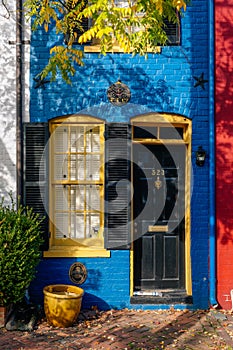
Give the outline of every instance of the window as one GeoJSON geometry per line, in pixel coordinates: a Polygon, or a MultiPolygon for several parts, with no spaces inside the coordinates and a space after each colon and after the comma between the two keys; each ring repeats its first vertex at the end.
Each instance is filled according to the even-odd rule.
{"type": "Polygon", "coordinates": [[[166,36],[167,34],[168,40],[167,45],[169,46],[176,45],[180,45],[180,19],[178,23],[174,23],[170,22],[167,20],[164,21],[166,36]]]}
{"type": "MultiPolygon", "coordinates": [[[[180,29],[179,25],[180,21],[177,23],[170,22],[168,19],[164,19],[164,30],[168,38],[168,40],[166,44],[168,46],[172,45],[176,45],[180,44],[180,29]]],[[[122,8],[127,8],[129,3],[128,1],[122,0],[114,0],[116,6],[122,8]]],[[[130,33],[136,32],[140,30],[140,28],[136,27],[130,27],[129,30],[130,33]]],[[[139,13],[138,12],[138,17],[143,17],[143,12],[139,13]]]]}
{"type": "MultiPolygon", "coordinates": [[[[164,30],[168,38],[168,40],[166,44],[167,46],[180,45],[180,19],[177,23],[173,23],[165,19],[164,22],[164,30]]],[[[84,32],[91,28],[92,24],[92,23],[91,19],[83,18],[82,25],[84,32]]],[[[128,1],[124,0],[115,0],[115,6],[122,8],[124,8],[128,7],[128,1]]],[[[89,45],[90,43],[90,48],[86,47],[85,46],[85,51],[87,52],[92,51],[91,46],[95,46],[97,49],[98,43],[96,39],[92,41],[94,42],[88,42],[89,45]]],[[[83,32],[79,29],[73,31],[76,33],[76,39],[73,44],[79,44],[78,42],[79,36],[81,36],[83,32]]],[[[136,27],[129,27],[129,32],[136,32],[140,29],[136,27]]],[[[113,50],[114,48],[118,51],[119,51],[119,47],[117,50],[118,45],[114,45],[113,50]]],[[[143,13],[139,13],[138,16],[143,16],[143,13]]],[[[68,42],[68,38],[66,38],[65,42],[67,43],[68,42]]]]}
{"type": "Polygon", "coordinates": [[[71,115],[53,119],[46,123],[24,123],[24,183],[23,196],[24,204],[34,208],[34,211],[45,217],[42,227],[45,243],[42,248],[45,257],[73,257],[110,256],[109,250],[130,249],[131,235],[132,200],[131,181],[131,150],[132,142],[151,143],[155,144],[161,142],[161,138],[166,139],[166,143],[180,144],[189,142],[190,134],[188,126],[190,121],[178,116],[162,114],[151,114],[131,119],[131,123],[106,123],[101,119],[86,115],[71,115]]]}
{"type": "Polygon", "coordinates": [[[50,131],[51,135],[50,140],[50,207],[51,231],[53,238],[53,244],[57,245],[66,243],[66,239],[71,244],[79,243],[91,246],[99,246],[103,245],[103,228],[104,224],[103,217],[103,173],[104,169],[103,158],[103,138],[104,124],[88,124],[70,123],[66,121],[59,123],[55,122],[50,123],[50,131]]]}
{"type": "Polygon", "coordinates": [[[129,139],[130,135],[128,123],[111,123],[105,124],[103,120],[86,115],[74,115],[60,118],[56,118],[47,123],[24,123],[24,204],[33,207],[34,211],[46,217],[42,227],[45,243],[42,248],[45,257],[75,257],[110,256],[109,249],[130,249],[130,214],[129,199],[130,195],[128,182],[123,180],[129,179],[130,173],[129,159],[130,151],[129,139]],[[119,189],[121,195],[117,196],[119,189]]]}

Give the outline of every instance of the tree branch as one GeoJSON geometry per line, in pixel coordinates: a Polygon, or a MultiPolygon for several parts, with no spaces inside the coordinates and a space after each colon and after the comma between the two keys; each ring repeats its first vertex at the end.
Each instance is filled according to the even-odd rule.
{"type": "Polygon", "coordinates": [[[8,13],[4,15],[0,14],[0,16],[5,18],[8,19],[9,19],[11,15],[9,9],[8,9],[6,4],[5,1],[6,0],[1,0],[1,3],[7,12],[8,13]]]}

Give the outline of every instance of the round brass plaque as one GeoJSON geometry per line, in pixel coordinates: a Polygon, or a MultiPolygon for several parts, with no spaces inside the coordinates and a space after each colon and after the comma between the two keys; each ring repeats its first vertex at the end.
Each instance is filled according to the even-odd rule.
{"type": "Polygon", "coordinates": [[[86,267],[81,263],[77,262],[73,264],[72,264],[69,270],[69,277],[72,282],[76,284],[81,284],[85,282],[87,278],[87,272],[86,267]]]}
{"type": "Polygon", "coordinates": [[[107,95],[108,99],[113,105],[117,106],[121,106],[127,104],[130,99],[131,95],[130,90],[127,85],[123,84],[119,79],[118,81],[110,86],[107,91],[107,95]]]}

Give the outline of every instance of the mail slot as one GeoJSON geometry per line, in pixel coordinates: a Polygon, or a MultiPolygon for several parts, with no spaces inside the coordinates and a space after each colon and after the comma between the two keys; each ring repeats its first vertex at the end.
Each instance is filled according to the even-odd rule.
{"type": "Polygon", "coordinates": [[[168,225],[149,225],[148,228],[148,232],[168,232],[168,225]]]}

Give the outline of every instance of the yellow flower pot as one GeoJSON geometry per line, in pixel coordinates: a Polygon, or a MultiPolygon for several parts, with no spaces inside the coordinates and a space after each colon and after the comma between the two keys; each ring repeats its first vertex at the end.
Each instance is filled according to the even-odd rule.
{"type": "Polygon", "coordinates": [[[80,312],[83,293],[84,295],[84,290],[78,287],[70,285],[56,284],[58,285],[51,285],[44,287],[43,291],[44,295],[44,308],[46,317],[49,324],[53,326],[62,328],[71,326],[76,320],[80,312]]]}

